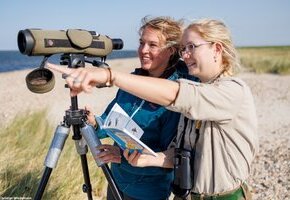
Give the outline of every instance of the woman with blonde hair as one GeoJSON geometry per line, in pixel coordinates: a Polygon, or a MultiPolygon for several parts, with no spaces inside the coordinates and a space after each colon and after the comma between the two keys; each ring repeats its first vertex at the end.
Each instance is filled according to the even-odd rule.
{"type": "MultiPolygon", "coordinates": [[[[82,83],[78,85],[73,84],[73,77],[65,80],[75,93],[83,91],[88,92],[97,84],[108,82],[128,92],[147,100],[164,106],[168,109],[182,114],[178,127],[178,134],[174,145],[190,152],[190,180],[192,184],[190,191],[191,199],[229,199],[238,200],[251,198],[245,183],[250,174],[251,164],[258,149],[257,124],[254,101],[249,87],[240,79],[233,76],[234,69],[239,66],[239,60],[231,38],[230,32],[222,21],[211,19],[203,19],[192,22],[185,30],[182,37],[180,53],[188,68],[189,74],[196,76],[200,79],[200,83],[183,79],[171,81],[125,74],[114,70],[109,73],[104,69],[83,69],[82,73],[72,69],[65,69],[49,64],[48,67],[81,79],[82,83]]],[[[135,152],[130,154],[125,150],[124,155],[131,165],[140,167],[151,166],[170,168],[174,167],[174,148],[159,153],[157,158],[135,152]]],[[[184,195],[181,199],[186,198],[184,195]]]]}
{"type": "MultiPolygon", "coordinates": [[[[142,19],[139,31],[139,41],[138,54],[140,62],[140,68],[136,68],[132,74],[139,75],[145,77],[153,77],[171,80],[175,80],[185,75],[182,71],[183,66],[186,70],[186,65],[181,61],[178,53],[182,32],[181,22],[177,21],[170,17],[151,17],[147,16],[142,19]]],[[[170,187],[173,177],[173,170],[160,167],[147,167],[141,168],[130,165],[124,157],[121,150],[117,144],[111,145],[100,145],[98,149],[103,150],[98,156],[99,159],[106,163],[111,163],[111,172],[123,199],[150,199],[154,200],[167,199],[170,194],[170,187]]],[[[164,107],[139,98],[120,89],[117,93],[116,97],[110,102],[101,117],[103,121],[116,103],[143,129],[144,132],[140,140],[156,152],[160,152],[165,151],[173,138],[176,134],[180,114],[168,110],[164,107]]],[[[87,109],[90,111],[88,117],[88,122],[96,127],[96,121],[92,109],[87,109]]],[[[108,137],[105,131],[102,131],[96,128],[96,133],[99,138],[108,137]]],[[[108,187],[107,200],[113,200],[112,191],[108,187]]]]}

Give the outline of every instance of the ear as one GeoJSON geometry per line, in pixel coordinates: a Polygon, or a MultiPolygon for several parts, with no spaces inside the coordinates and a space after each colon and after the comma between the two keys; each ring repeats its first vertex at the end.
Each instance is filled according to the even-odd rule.
{"type": "Polygon", "coordinates": [[[176,51],[176,49],[172,47],[170,47],[169,46],[168,51],[170,54],[170,56],[174,55],[176,51]]]}
{"type": "Polygon", "coordinates": [[[216,56],[221,55],[223,51],[223,47],[221,43],[217,42],[215,43],[214,44],[214,48],[215,54],[216,56]]]}

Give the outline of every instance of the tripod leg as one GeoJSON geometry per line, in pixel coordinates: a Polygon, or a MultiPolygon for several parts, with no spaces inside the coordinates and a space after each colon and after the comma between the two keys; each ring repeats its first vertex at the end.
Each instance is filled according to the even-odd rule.
{"type": "Polygon", "coordinates": [[[92,197],[92,188],[90,180],[89,172],[88,167],[87,159],[86,155],[81,155],[80,158],[81,156],[81,161],[82,165],[83,173],[85,184],[83,186],[83,192],[87,193],[87,196],[89,200],[90,200],[94,199],[92,197]]]}
{"type": "Polygon", "coordinates": [[[59,125],[56,129],[55,133],[45,160],[44,165],[46,166],[39,186],[35,196],[34,199],[36,200],[40,200],[42,197],[44,191],[47,184],[53,168],[55,168],[57,164],[59,157],[64,146],[64,145],[69,133],[69,128],[63,125],[59,125]]]}
{"type": "Polygon", "coordinates": [[[113,177],[109,168],[107,164],[105,164],[100,167],[102,168],[104,175],[105,175],[108,182],[109,187],[111,190],[114,197],[114,199],[118,200],[122,200],[122,198],[116,184],[115,183],[113,177]]]}
{"type": "Polygon", "coordinates": [[[116,184],[115,183],[109,168],[107,164],[104,163],[100,160],[96,159],[96,155],[100,152],[97,148],[101,143],[99,139],[96,135],[94,130],[93,127],[86,124],[84,124],[84,125],[81,129],[82,136],[83,136],[86,142],[89,147],[92,154],[98,166],[101,167],[106,177],[110,188],[111,188],[114,198],[118,200],[122,200],[122,199],[116,184]]]}
{"type": "Polygon", "coordinates": [[[46,186],[48,182],[48,180],[52,171],[52,168],[46,167],[44,172],[40,183],[37,191],[35,195],[34,200],[39,200],[41,199],[44,192],[46,186]]]}
{"type": "Polygon", "coordinates": [[[92,200],[92,190],[89,173],[88,164],[86,154],[88,151],[88,149],[85,141],[82,137],[80,140],[76,140],[75,143],[76,148],[79,155],[80,155],[82,167],[84,180],[85,184],[84,182],[83,189],[82,187],[84,193],[87,193],[87,196],[89,200],[92,200]]]}

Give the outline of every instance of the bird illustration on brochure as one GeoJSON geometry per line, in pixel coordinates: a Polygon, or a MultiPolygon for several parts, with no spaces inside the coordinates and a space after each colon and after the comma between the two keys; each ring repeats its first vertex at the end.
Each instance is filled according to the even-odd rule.
{"type": "Polygon", "coordinates": [[[105,130],[107,135],[113,139],[119,146],[122,150],[127,149],[131,151],[137,150],[138,152],[146,154],[150,154],[154,156],[157,156],[157,154],[145,144],[140,140],[140,139],[144,132],[136,122],[130,117],[128,115],[117,103],[115,103],[105,120],[103,120],[99,117],[96,119],[100,129],[105,130]]]}

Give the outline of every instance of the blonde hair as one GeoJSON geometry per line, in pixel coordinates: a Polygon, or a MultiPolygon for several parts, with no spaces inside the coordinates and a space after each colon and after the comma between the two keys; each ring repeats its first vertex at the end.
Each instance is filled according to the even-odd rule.
{"type": "Polygon", "coordinates": [[[182,29],[183,23],[181,20],[177,21],[170,17],[166,16],[162,16],[153,18],[149,16],[145,16],[141,21],[141,26],[139,30],[140,37],[145,29],[145,28],[149,27],[154,30],[160,33],[159,38],[161,40],[165,40],[165,43],[166,47],[171,47],[174,51],[174,53],[171,58],[170,61],[171,64],[175,63],[179,58],[178,52],[180,47],[180,43],[182,35],[182,29]]]}
{"type": "Polygon", "coordinates": [[[207,41],[215,43],[220,43],[223,47],[222,58],[223,74],[226,75],[230,76],[240,68],[240,62],[238,54],[236,48],[235,48],[232,40],[230,31],[222,21],[211,19],[199,19],[190,24],[185,30],[192,30],[198,33],[201,37],[207,41]]]}

